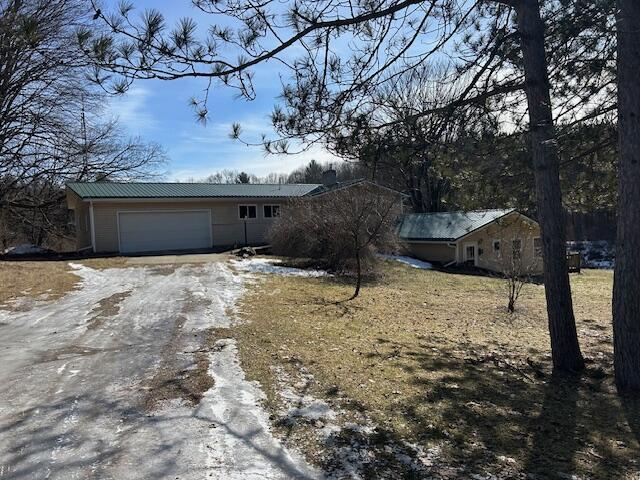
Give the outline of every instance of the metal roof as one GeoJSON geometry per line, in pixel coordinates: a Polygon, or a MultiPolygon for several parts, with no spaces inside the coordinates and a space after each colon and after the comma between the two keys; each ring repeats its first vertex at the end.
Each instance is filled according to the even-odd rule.
{"type": "Polygon", "coordinates": [[[298,197],[306,195],[323,185],[320,184],[221,184],[199,183],[150,183],[134,182],[128,183],[106,182],[69,182],[66,186],[83,199],[165,198],[273,198],[298,197]]]}
{"type": "Polygon", "coordinates": [[[352,180],[338,182],[328,185],[323,184],[313,191],[309,193],[309,196],[314,196],[330,192],[344,188],[363,183],[367,180],[361,178],[352,180]]]}
{"type": "Polygon", "coordinates": [[[515,209],[494,209],[492,210],[484,210],[461,212],[446,212],[411,214],[404,216],[401,221],[398,232],[401,239],[406,240],[430,240],[453,241],[506,215],[515,211],[515,209]]]}

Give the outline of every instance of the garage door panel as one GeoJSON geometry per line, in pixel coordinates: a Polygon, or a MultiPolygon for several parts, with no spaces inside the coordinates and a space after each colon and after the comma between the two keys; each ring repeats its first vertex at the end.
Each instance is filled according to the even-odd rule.
{"type": "Polygon", "coordinates": [[[209,211],[150,211],[146,212],[119,212],[120,251],[126,253],[152,251],[197,249],[211,247],[211,234],[210,215],[209,211]]]}

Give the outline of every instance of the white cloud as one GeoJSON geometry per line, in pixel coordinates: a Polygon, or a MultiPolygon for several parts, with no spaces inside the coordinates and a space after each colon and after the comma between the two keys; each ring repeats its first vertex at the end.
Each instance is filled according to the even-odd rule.
{"type": "MultiPolygon", "coordinates": [[[[288,173],[298,167],[306,164],[312,159],[322,162],[331,162],[336,163],[342,161],[317,144],[300,153],[284,155],[265,155],[262,146],[248,146],[229,137],[232,123],[218,122],[202,125],[195,122],[184,122],[175,128],[174,142],[167,148],[171,159],[168,179],[182,181],[192,179],[200,179],[223,169],[242,170],[260,176],[270,173],[288,173]]],[[[249,113],[238,120],[242,127],[242,139],[259,144],[262,134],[274,136],[267,116],[249,113]]],[[[300,150],[295,144],[291,148],[300,150]]]]}
{"type": "Polygon", "coordinates": [[[107,114],[117,118],[122,126],[131,134],[141,134],[157,127],[158,121],[148,107],[148,103],[152,96],[152,91],[143,87],[135,86],[126,91],[128,92],[121,96],[112,97],[106,109],[107,114]]]}

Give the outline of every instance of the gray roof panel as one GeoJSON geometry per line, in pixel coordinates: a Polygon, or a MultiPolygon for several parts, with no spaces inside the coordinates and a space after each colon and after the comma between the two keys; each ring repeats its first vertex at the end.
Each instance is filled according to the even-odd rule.
{"type": "Polygon", "coordinates": [[[514,209],[495,209],[461,212],[446,212],[411,214],[404,216],[401,221],[398,232],[401,239],[406,240],[416,240],[453,241],[498,219],[516,210],[514,209]]]}

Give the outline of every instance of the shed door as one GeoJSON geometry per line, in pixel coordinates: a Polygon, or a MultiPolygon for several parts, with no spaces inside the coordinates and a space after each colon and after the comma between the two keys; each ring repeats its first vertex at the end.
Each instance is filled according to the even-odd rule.
{"type": "Polygon", "coordinates": [[[157,211],[135,212],[119,212],[119,227],[120,251],[125,253],[198,249],[210,248],[212,244],[211,236],[210,211],[196,211],[157,211]]]}

